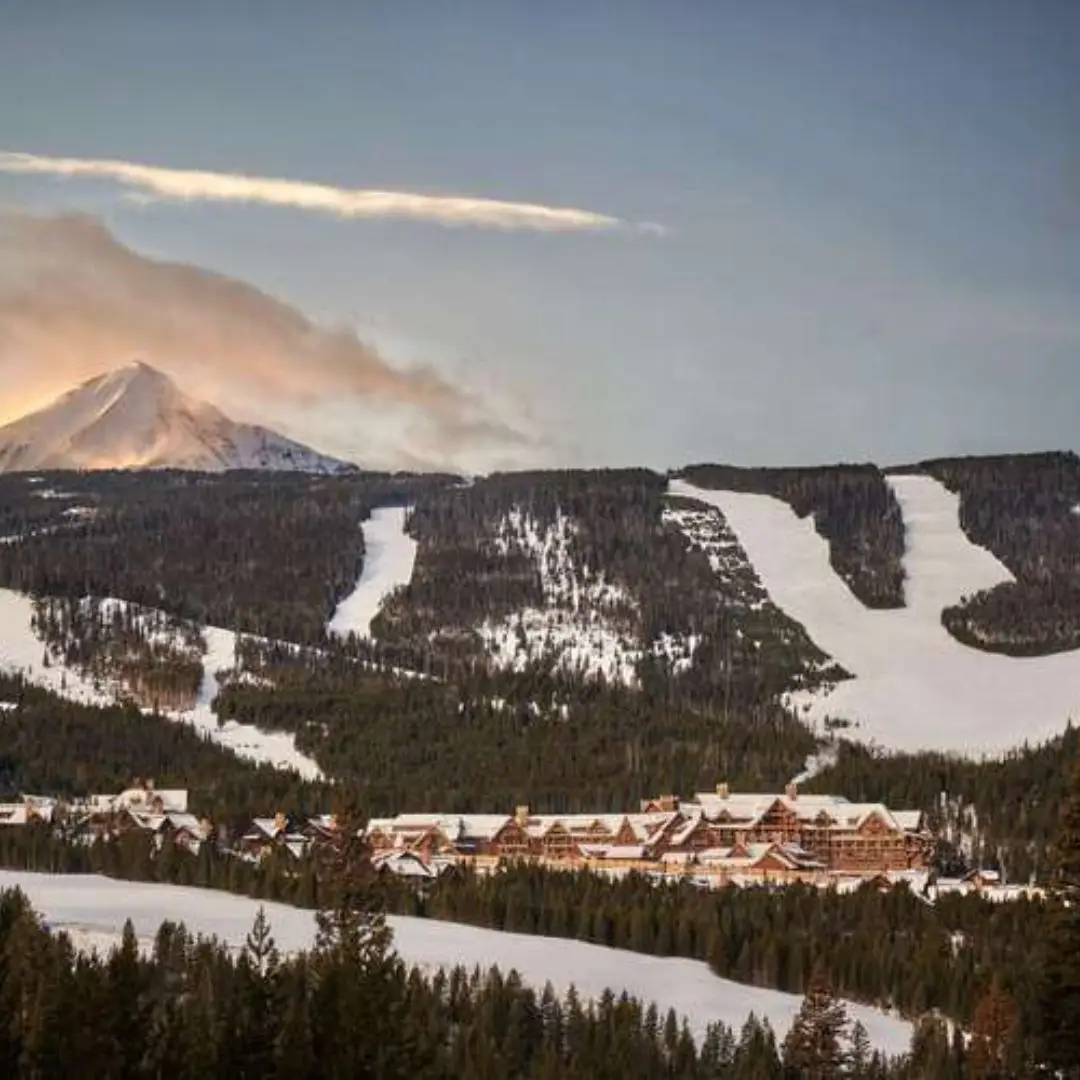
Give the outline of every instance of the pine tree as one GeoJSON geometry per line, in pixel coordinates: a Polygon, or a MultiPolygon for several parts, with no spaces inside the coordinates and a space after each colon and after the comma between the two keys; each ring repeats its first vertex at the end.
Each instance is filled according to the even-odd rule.
{"type": "Polygon", "coordinates": [[[1017,1063],[1019,1015],[1015,1000],[995,981],[976,1005],[973,1018],[968,1056],[968,1074],[972,1080],[1007,1080],[1014,1075],[1017,1063]]]}
{"type": "Polygon", "coordinates": [[[315,989],[312,1011],[313,1038],[322,1058],[327,1079],[370,1075],[388,1079],[412,1076],[412,1050],[403,1034],[407,1008],[404,967],[392,950],[392,934],[382,910],[366,845],[361,838],[357,814],[338,811],[338,835],[323,857],[319,893],[327,899],[316,915],[317,929],[313,966],[315,989]]]}
{"type": "Polygon", "coordinates": [[[862,1021],[856,1021],[852,1024],[850,1039],[850,1046],[847,1057],[847,1075],[854,1080],[865,1080],[873,1058],[873,1053],[868,1032],[862,1021]]]}
{"type": "Polygon", "coordinates": [[[274,941],[264,907],[260,904],[251,931],[247,934],[245,952],[254,970],[261,976],[265,977],[274,973],[280,961],[280,957],[274,941]]]}
{"type": "Polygon", "coordinates": [[[1071,790],[1062,813],[1052,892],[1052,905],[1046,929],[1039,1014],[1041,1019],[1041,1057],[1045,1064],[1057,1070],[1070,1080],[1080,1077],[1080,757],[1075,764],[1071,790]]]}
{"type": "Polygon", "coordinates": [[[783,1059],[785,1067],[806,1080],[833,1080],[842,1073],[845,1055],[842,1043],[848,1024],[846,1009],[836,997],[823,967],[819,965],[813,971],[798,1015],[783,1044],[783,1059]]]}

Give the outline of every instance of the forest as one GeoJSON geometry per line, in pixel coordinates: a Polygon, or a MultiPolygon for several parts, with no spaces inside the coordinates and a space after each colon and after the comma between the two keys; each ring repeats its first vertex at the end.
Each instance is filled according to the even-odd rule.
{"type": "MultiPolygon", "coordinates": [[[[367,815],[420,809],[506,813],[524,801],[540,813],[636,808],[640,799],[668,792],[689,795],[727,779],[734,790],[780,790],[820,749],[808,731],[782,710],[762,708],[728,720],[638,692],[593,686],[586,697],[570,679],[561,684],[540,676],[477,675],[451,684],[362,670],[345,656],[337,673],[299,663],[271,689],[255,686],[225,688],[220,705],[221,716],[294,732],[303,751],[313,754],[343,793],[367,815]]],[[[0,673],[0,698],[19,705],[0,722],[0,799],[28,792],[74,795],[123,789],[136,777],[154,777],[161,786],[187,786],[200,810],[237,825],[257,811],[329,811],[331,789],[266,766],[256,768],[176,721],[142,714],[134,706],[101,708],[69,703],[0,673]]],[[[1010,881],[1044,880],[1067,782],[1065,763],[1080,750],[1078,732],[1070,727],[1061,737],[1039,746],[1021,747],[998,760],[976,761],[936,753],[885,754],[840,739],[802,789],[923,810],[939,839],[935,866],[946,874],[977,867],[1003,870],[1010,881]]]]}
{"type": "Polygon", "coordinates": [[[451,477],[359,473],[340,477],[250,473],[206,474],[166,471],[150,473],[109,472],[42,474],[40,483],[32,484],[21,474],[0,475],[0,559],[0,586],[34,594],[67,597],[116,597],[200,623],[302,642],[321,641],[336,602],[354,586],[364,555],[361,523],[375,506],[410,502],[418,491],[451,483],[451,477]]]}
{"type": "Polygon", "coordinates": [[[800,518],[812,515],[817,532],[829,543],[831,565],[866,607],[882,609],[904,607],[903,582],[904,527],[901,509],[881,470],[873,464],[860,464],[797,468],[748,468],[700,463],[681,470],[677,475],[695,485],[706,489],[739,491],[772,496],[788,503],[800,518]]]}
{"type": "MultiPolygon", "coordinates": [[[[639,684],[673,683],[673,692],[687,698],[745,700],[748,690],[757,701],[819,678],[841,679],[845,673],[829,669],[828,660],[800,627],[771,604],[759,604],[760,581],[728,530],[733,547],[731,577],[719,584],[707,557],[670,519],[666,477],[646,470],[576,470],[492,475],[465,486],[426,491],[417,498],[409,527],[419,546],[412,582],[384,605],[376,629],[387,657],[412,668],[430,665],[432,653],[458,673],[485,660],[483,626],[519,618],[522,612],[546,607],[548,625],[589,628],[588,616],[598,611],[628,651],[641,654],[634,664],[639,684]],[[686,669],[675,675],[668,659],[647,647],[667,637],[698,642],[686,669]]],[[[551,640],[526,643],[527,666],[552,674],[568,673],[559,660],[559,650],[551,640]]],[[[718,529],[727,528],[714,512],[718,529]]]]}
{"type": "MultiPolygon", "coordinates": [[[[554,874],[526,867],[487,879],[451,875],[425,896],[373,876],[362,856],[350,855],[347,871],[336,847],[318,854],[298,872],[274,857],[259,867],[216,855],[208,845],[195,857],[167,846],[156,855],[138,833],[88,848],[64,844],[45,828],[0,833],[0,865],[68,872],[94,871],[135,878],[223,888],[334,912],[343,882],[355,882],[347,912],[400,911],[511,930],[567,936],[663,955],[700,956],[720,974],[760,985],[783,986],[806,995],[792,1033],[778,1046],[767,1027],[750,1020],[740,1037],[718,1025],[695,1050],[673,1016],[662,1022],[654,1010],[630,1007],[645,1032],[660,1033],[668,1056],[678,1035],[682,1065],[661,1053],[656,1062],[657,1076],[981,1077],[1034,1076],[1027,1064],[1052,1051],[1041,995],[1047,978],[1039,937],[1054,934],[1058,908],[987,904],[975,898],[958,898],[946,908],[929,908],[903,888],[885,894],[869,888],[845,897],[809,889],[726,891],[711,895],[649,885],[633,878],[615,884],[587,875],[554,874]],[[888,1065],[868,1052],[864,1032],[846,1024],[837,994],[893,1004],[915,1015],[934,1008],[963,1021],[970,1036],[958,1041],[941,1020],[928,1016],[917,1024],[911,1058],[888,1065]]],[[[26,1022],[45,998],[64,1013],[67,965],[77,963],[62,938],[52,963],[42,962],[47,943],[39,939],[33,964],[16,964],[5,947],[3,931],[25,913],[25,905],[9,894],[0,905],[0,1003],[11,1001],[10,971],[34,984],[37,994],[20,993],[22,1023],[11,1024],[10,1060],[47,1049],[45,1034],[26,1022]],[[29,971],[48,977],[48,994],[29,971]]],[[[446,1030],[429,1023],[433,1076],[532,1076],[532,1065],[498,1057],[484,1068],[470,1058],[440,1059],[449,1049],[446,1030]]],[[[197,985],[214,985],[215,1035],[194,1042],[240,1068],[221,1038],[245,1031],[245,1012],[222,987],[231,985],[226,973],[197,985]]],[[[158,1017],[158,1023],[129,1024],[116,1054],[134,1037],[142,1055],[151,1052],[145,1042],[172,1018],[179,1022],[167,1045],[194,1055],[193,1032],[176,1017],[158,1017]]],[[[597,1061],[576,1072],[572,1054],[535,1076],[607,1076],[597,1061]]],[[[239,964],[273,955],[258,920],[239,964]]],[[[125,999],[132,1016],[149,1016],[162,997],[159,985],[142,1000],[125,999]]],[[[109,1006],[80,999],[100,1033],[114,1030],[101,1019],[109,1006]]],[[[425,980],[390,960],[385,940],[379,956],[418,990],[425,980]]],[[[485,982],[477,972],[473,986],[514,984],[527,996],[512,973],[491,974],[485,982]]],[[[160,962],[163,941],[176,941],[177,927],[164,926],[149,964],[160,962]]],[[[271,1053],[283,1052],[290,1024],[274,1026],[271,1053]]],[[[66,1047],[84,1012],[72,1001],[68,1034],[55,1045],[66,1047]]],[[[318,1037],[304,1040],[290,1066],[324,1045],[318,1037]]],[[[613,1032],[607,996],[594,1006],[613,1032]]],[[[133,935],[128,934],[118,955],[137,956],[133,935]]],[[[322,937],[313,956],[295,962],[315,964],[329,941],[322,937]]],[[[381,1030],[402,1037],[401,1014],[381,1030]]],[[[540,995],[549,1016],[556,1005],[549,989],[540,995]]],[[[429,1075],[415,1058],[407,1059],[415,1075],[429,1075]]],[[[295,1001],[305,1028],[316,1021],[295,1001]]],[[[171,985],[189,986],[173,966],[171,985]]],[[[47,1018],[41,1021],[51,1038],[57,1037],[47,1018]]],[[[109,1061],[107,1041],[96,1049],[109,1061]]],[[[195,1025],[212,1022],[196,1012],[195,1025]]],[[[562,1004],[574,1012],[574,994],[562,1004]]],[[[369,1025],[380,1021],[364,1011],[369,1025]]],[[[207,946],[194,946],[205,959],[207,946]]]]}
{"type": "Polygon", "coordinates": [[[960,497],[960,523],[971,541],[989,549],[1017,579],[968,598],[943,612],[943,624],[960,640],[975,647],[1017,656],[1045,655],[1080,647],[1080,468],[1080,458],[1073,452],[1061,452],[973,458],[935,459],[914,467],[935,477],[960,497]]]}

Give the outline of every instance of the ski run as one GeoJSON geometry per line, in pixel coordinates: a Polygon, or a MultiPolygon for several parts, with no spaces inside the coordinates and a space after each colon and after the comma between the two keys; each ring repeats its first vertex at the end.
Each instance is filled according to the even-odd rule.
{"type": "MultiPolygon", "coordinates": [[[[317,763],[297,749],[292,735],[284,732],[269,732],[233,721],[219,722],[211,706],[218,693],[218,673],[234,667],[237,635],[229,630],[209,626],[201,629],[207,646],[203,661],[203,676],[193,708],[181,711],[163,711],[165,718],[187,723],[216,743],[257,764],[268,763],[278,768],[295,770],[305,779],[321,779],[322,773],[317,763]]],[[[33,599],[12,590],[0,589],[0,667],[23,676],[30,683],[44,688],[66,699],[87,705],[106,706],[115,703],[116,695],[105,688],[96,686],[77,669],[57,662],[42,663],[46,646],[33,630],[33,599]]],[[[120,604],[124,602],[112,600],[105,603],[120,604]]]]}
{"type": "Polygon", "coordinates": [[[1009,572],[990,552],[970,542],[959,525],[959,498],[933,478],[918,475],[888,476],[904,516],[906,540],[904,561],[906,608],[874,611],[861,604],[831,567],[828,542],[817,533],[812,517],[799,519],[787,503],[770,496],[698,488],[683,481],[672,481],[670,494],[695,499],[718,509],[738,538],[772,600],[790,616],[801,622],[815,643],[855,676],[831,689],[794,693],[789,700],[803,718],[818,726],[831,717],[852,722],[848,735],[892,749],[952,751],[974,756],[999,753],[1027,741],[1035,743],[1060,735],[1070,719],[1080,719],[1080,651],[1042,657],[1018,658],[983,652],[961,644],[941,624],[941,610],[966,596],[1011,579],[1009,572]]]}
{"type": "Polygon", "coordinates": [[[408,585],[411,581],[416,557],[417,543],[406,531],[407,509],[403,507],[381,507],[374,510],[368,520],[363,523],[364,555],[361,575],[352,593],[339,603],[328,626],[329,634],[344,638],[351,632],[361,638],[373,636],[371,626],[384,600],[397,589],[408,585]]]}

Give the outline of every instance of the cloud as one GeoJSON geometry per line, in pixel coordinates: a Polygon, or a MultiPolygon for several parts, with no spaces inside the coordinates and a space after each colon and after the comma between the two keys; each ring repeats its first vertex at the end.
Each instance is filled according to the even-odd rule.
{"type": "Polygon", "coordinates": [[[244,282],[196,266],[150,259],[121,244],[97,219],[82,215],[44,217],[0,211],[0,368],[8,419],[76,382],[140,357],[167,371],[188,389],[227,407],[230,401],[258,414],[261,402],[277,415],[318,414],[326,405],[380,412],[386,425],[415,444],[409,454],[452,462],[482,448],[521,448],[528,441],[482,399],[428,367],[397,367],[350,330],[321,327],[295,308],[244,282]]]}
{"type": "Polygon", "coordinates": [[[254,203],[311,211],[349,219],[391,218],[429,221],[443,225],[549,232],[595,231],[630,229],[648,234],[663,233],[662,227],[651,222],[637,227],[612,216],[582,209],[460,196],[440,196],[391,191],[343,188],[304,181],[152,166],[118,160],[48,157],[0,150],[0,172],[108,179],[122,184],[138,199],[254,203]]]}

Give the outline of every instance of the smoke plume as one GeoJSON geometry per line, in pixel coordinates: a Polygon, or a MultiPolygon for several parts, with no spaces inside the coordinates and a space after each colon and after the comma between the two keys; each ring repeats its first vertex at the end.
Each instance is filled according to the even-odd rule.
{"type": "Polygon", "coordinates": [[[348,330],[322,328],[296,309],[239,280],[190,265],[152,260],[124,246],[96,219],[80,215],[42,217],[0,212],[0,376],[4,378],[3,420],[9,420],[77,382],[135,359],[143,359],[176,377],[184,388],[222,404],[222,399],[281,404],[297,409],[354,403],[380,413],[384,422],[399,411],[398,431],[421,432],[423,449],[410,451],[426,460],[451,459],[478,443],[501,450],[520,443],[520,436],[471,394],[428,368],[399,369],[348,330]]]}

